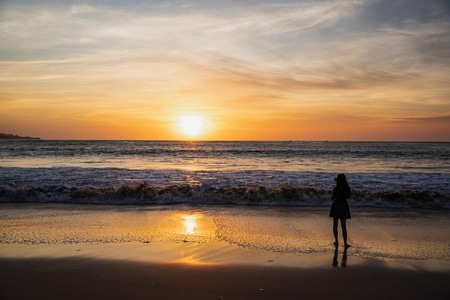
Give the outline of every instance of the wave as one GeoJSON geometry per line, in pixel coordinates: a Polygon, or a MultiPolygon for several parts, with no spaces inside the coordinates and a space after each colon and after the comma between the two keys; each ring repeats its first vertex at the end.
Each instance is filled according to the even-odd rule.
{"type": "MultiPolygon", "coordinates": [[[[53,203],[104,204],[125,205],[182,204],[229,205],[296,206],[330,206],[330,190],[307,187],[299,187],[287,184],[281,184],[275,187],[259,186],[234,186],[216,187],[205,184],[199,185],[184,184],[161,186],[154,186],[144,181],[132,184],[124,184],[117,187],[102,188],[94,187],[68,187],[64,186],[42,187],[27,187],[23,186],[15,188],[7,187],[0,187],[0,202],[11,202],[15,203],[30,202],[53,203]]],[[[351,206],[381,207],[388,208],[419,208],[450,209],[450,195],[427,190],[407,191],[378,191],[354,190],[349,202],[351,206]]]]}

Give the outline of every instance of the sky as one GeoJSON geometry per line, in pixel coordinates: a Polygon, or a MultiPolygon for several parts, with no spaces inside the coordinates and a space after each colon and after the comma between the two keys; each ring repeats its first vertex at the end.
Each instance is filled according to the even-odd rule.
{"type": "Polygon", "coordinates": [[[148,1],[126,0],[78,1],[0,0],[0,132],[51,139],[242,140],[450,141],[450,0],[350,0],[332,1],[310,0],[288,1],[148,1]],[[181,123],[188,118],[198,120],[193,135],[181,123]]]}

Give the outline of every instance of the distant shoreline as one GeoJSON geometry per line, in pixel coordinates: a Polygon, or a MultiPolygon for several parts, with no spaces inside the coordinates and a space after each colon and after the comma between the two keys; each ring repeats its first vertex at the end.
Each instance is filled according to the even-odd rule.
{"type": "Polygon", "coordinates": [[[38,137],[24,137],[12,134],[8,134],[0,133],[0,140],[40,140],[40,138],[38,137]]]}

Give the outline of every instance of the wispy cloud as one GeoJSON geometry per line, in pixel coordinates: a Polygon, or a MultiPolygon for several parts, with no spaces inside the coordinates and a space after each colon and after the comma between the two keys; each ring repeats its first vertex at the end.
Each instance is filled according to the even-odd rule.
{"type": "Polygon", "coordinates": [[[398,120],[412,121],[427,122],[442,122],[442,121],[450,124],[450,115],[445,115],[443,116],[429,117],[417,118],[419,117],[411,118],[399,118],[398,120]]]}
{"type": "Polygon", "coordinates": [[[449,86],[450,62],[450,9],[447,1],[386,1],[241,1],[53,1],[4,1],[0,3],[0,91],[2,104],[8,103],[7,115],[13,113],[16,102],[34,109],[41,107],[70,111],[81,111],[87,106],[108,115],[126,114],[132,116],[147,114],[160,121],[177,108],[200,109],[225,116],[231,111],[258,117],[257,109],[263,114],[269,112],[277,118],[310,114],[326,120],[329,111],[347,116],[356,123],[360,116],[370,112],[381,119],[434,118],[439,110],[444,116],[450,112],[449,86]]]}

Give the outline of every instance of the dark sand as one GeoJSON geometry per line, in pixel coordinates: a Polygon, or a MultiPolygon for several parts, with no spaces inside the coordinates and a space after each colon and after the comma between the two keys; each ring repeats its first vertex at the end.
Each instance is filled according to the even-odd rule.
{"type": "Polygon", "coordinates": [[[316,268],[297,268],[243,265],[220,265],[206,266],[175,263],[152,263],[109,260],[67,258],[63,259],[0,259],[0,299],[192,299],[378,299],[449,299],[450,289],[448,282],[450,272],[437,272],[397,269],[392,269],[382,265],[360,266],[324,269],[316,268]]]}

